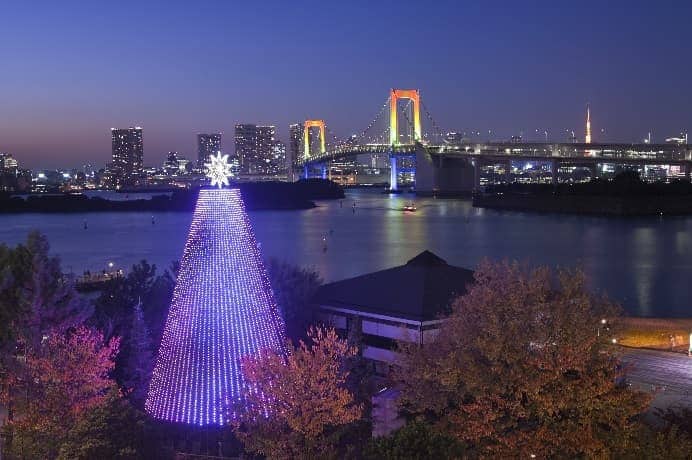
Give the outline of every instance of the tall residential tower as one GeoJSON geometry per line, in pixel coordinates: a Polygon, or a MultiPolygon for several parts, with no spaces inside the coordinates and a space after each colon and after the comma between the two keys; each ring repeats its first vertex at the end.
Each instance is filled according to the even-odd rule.
{"type": "Polygon", "coordinates": [[[590,107],[587,103],[586,129],[585,138],[585,142],[586,144],[590,144],[592,140],[591,129],[590,111],[590,107]]]}
{"type": "Polygon", "coordinates": [[[135,185],[141,177],[143,172],[143,147],[142,128],[138,127],[132,127],[124,129],[111,128],[112,140],[112,174],[115,185],[135,185]]]}
{"type": "Polygon", "coordinates": [[[235,129],[235,152],[240,164],[240,173],[244,175],[265,176],[274,176],[285,172],[285,145],[276,140],[276,127],[271,125],[260,126],[253,124],[236,124],[235,129]]]}
{"type": "Polygon", "coordinates": [[[209,134],[197,134],[198,154],[198,158],[197,167],[201,169],[204,168],[204,164],[208,162],[211,155],[215,155],[221,151],[221,141],[222,133],[213,133],[209,134]]]}

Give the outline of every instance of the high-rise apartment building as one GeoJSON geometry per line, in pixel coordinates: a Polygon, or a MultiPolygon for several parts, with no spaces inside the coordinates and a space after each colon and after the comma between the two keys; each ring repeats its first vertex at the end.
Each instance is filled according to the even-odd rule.
{"type": "Polygon", "coordinates": [[[277,145],[275,126],[259,126],[252,124],[237,124],[235,127],[235,150],[240,166],[240,173],[244,175],[276,175],[285,171],[285,145],[281,143],[277,145]]]}
{"type": "Polygon", "coordinates": [[[289,142],[287,156],[287,166],[289,169],[289,174],[290,180],[296,180],[299,176],[297,163],[302,153],[301,148],[301,144],[303,137],[303,133],[304,127],[303,123],[297,123],[289,125],[289,142]]]}
{"type": "Polygon", "coordinates": [[[275,126],[257,126],[257,155],[255,173],[260,174],[275,174],[273,164],[274,159],[275,133],[275,126]]]}
{"type": "Polygon", "coordinates": [[[257,149],[257,126],[253,124],[236,124],[235,127],[234,137],[235,145],[235,153],[239,163],[240,174],[250,174],[255,168],[256,155],[257,149]]]}
{"type": "Polygon", "coordinates": [[[286,157],[286,146],[282,141],[277,140],[273,143],[272,150],[272,157],[271,162],[269,165],[270,174],[275,175],[280,175],[285,173],[287,168],[286,157]]]}
{"type": "Polygon", "coordinates": [[[197,134],[198,154],[197,168],[204,169],[204,164],[208,162],[209,157],[216,154],[221,151],[221,141],[222,133],[212,133],[208,134],[197,134]]]}
{"type": "Polygon", "coordinates": [[[124,129],[111,128],[112,140],[112,169],[111,173],[115,186],[136,184],[142,176],[143,170],[143,147],[142,128],[138,127],[131,127],[124,129]]]}

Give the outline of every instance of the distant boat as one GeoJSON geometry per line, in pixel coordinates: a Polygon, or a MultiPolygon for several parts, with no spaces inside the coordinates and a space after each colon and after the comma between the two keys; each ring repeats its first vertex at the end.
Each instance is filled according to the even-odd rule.
{"type": "Polygon", "coordinates": [[[415,205],[412,202],[407,205],[406,205],[401,209],[405,212],[415,212],[417,209],[415,205]]]}

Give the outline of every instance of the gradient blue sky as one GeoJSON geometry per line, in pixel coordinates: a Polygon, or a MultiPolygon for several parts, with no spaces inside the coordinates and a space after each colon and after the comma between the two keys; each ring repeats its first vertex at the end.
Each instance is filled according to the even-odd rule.
{"type": "Polygon", "coordinates": [[[26,167],[77,166],[87,161],[101,167],[110,157],[110,127],[143,126],[146,164],[159,164],[170,149],[195,157],[195,132],[223,130],[225,151],[233,152],[232,133],[235,122],[276,123],[285,141],[288,123],[311,117],[324,118],[335,134],[344,136],[364,128],[386,100],[389,87],[418,88],[438,124],[445,130],[493,130],[498,138],[548,128],[551,138],[563,139],[565,127],[573,129],[582,137],[585,104],[590,101],[596,141],[605,127],[605,140],[639,141],[651,129],[655,140],[692,128],[692,64],[690,59],[692,2],[588,1],[571,2],[353,1],[332,2],[274,1],[61,1],[4,0],[0,12],[0,151],[11,152],[26,167]]]}

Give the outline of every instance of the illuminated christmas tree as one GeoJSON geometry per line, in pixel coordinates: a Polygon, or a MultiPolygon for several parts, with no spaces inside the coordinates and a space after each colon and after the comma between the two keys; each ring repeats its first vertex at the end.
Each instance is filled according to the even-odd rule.
{"type": "Polygon", "coordinates": [[[218,184],[220,189],[204,189],[200,191],[182,258],[179,272],[145,406],[148,413],[158,419],[200,425],[222,425],[234,418],[233,406],[244,401],[246,386],[240,367],[240,358],[255,354],[262,349],[282,350],[284,341],[284,328],[251,226],[238,189],[222,189],[227,184],[230,171],[225,157],[218,154],[207,166],[212,185],[218,184]]]}

